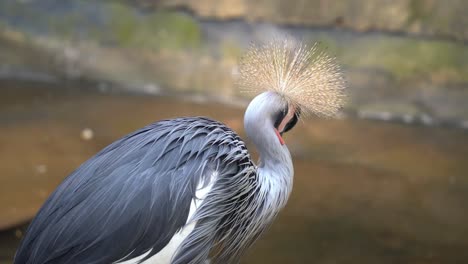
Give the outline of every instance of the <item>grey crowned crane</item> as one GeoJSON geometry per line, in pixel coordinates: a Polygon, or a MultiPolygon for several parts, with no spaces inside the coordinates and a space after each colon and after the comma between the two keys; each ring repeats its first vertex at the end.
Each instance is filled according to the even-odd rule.
{"type": "Polygon", "coordinates": [[[84,163],[67,177],[48,198],[31,223],[17,251],[14,263],[19,264],[76,263],[207,263],[237,263],[243,254],[272,222],[286,203],[292,189],[294,171],[290,153],[282,136],[294,127],[301,115],[313,113],[322,116],[333,116],[343,104],[345,82],[339,66],[333,58],[318,50],[317,46],[309,47],[289,39],[284,41],[276,41],[262,46],[252,45],[242,58],[239,67],[239,84],[243,90],[258,94],[247,107],[244,118],[245,133],[257,149],[260,157],[257,165],[253,162],[244,142],[233,130],[221,123],[204,117],[188,117],[159,121],[127,135],[111,144],[84,163]]]}

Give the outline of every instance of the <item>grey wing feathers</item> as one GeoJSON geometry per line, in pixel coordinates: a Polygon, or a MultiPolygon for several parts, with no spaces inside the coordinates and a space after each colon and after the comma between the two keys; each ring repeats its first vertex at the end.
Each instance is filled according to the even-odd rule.
{"type": "MultiPolygon", "coordinates": [[[[180,118],[155,123],[126,136],[110,145],[70,174],[48,199],[32,222],[15,256],[15,263],[107,263],[134,258],[151,250],[146,259],[160,251],[170,240],[172,236],[186,224],[191,201],[194,196],[198,184],[208,174],[217,169],[222,176],[214,189],[215,193],[219,187],[227,188],[223,181],[231,181],[253,166],[244,144],[236,134],[221,123],[204,118],[180,118]]],[[[181,264],[188,259],[194,263],[209,253],[190,245],[185,245],[186,251],[173,261],[181,264]]],[[[198,215],[199,220],[193,233],[205,232],[199,226],[209,223],[208,208],[198,215]]],[[[206,239],[207,243],[215,242],[199,234],[197,238],[206,239]]],[[[237,191],[232,185],[230,192],[237,196],[237,191]]],[[[221,214],[225,219],[227,214],[221,214]]],[[[221,237],[217,234],[211,236],[221,237]]]]}

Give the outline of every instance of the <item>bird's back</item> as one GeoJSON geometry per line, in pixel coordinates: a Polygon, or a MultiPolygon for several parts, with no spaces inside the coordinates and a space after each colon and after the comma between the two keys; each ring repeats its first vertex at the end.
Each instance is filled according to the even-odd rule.
{"type": "Polygon", "coordinates": [[[173,259],[174,263],[200,263],[206,259],[215,243],[224,241],[228,252],[220,255],[219,259],[233,260],[256,235],[252,233],[242,241],[232,232],[246,227],[255,210],[246,211],[257,189],[256,172],[244,143],[234,132],[221,123],[205,118],[179,118],[155,123],[124,137],[108,146],[69,175],[51,195],[31,223],[15,257],[15,263],[111,263],[145,256],[142,260],[149,259],[162,250],[176,233],[186,226],[191,206],[196,199],[197,189],[212,185],[208,193],[192,218],[195,228],[179,247],[178,253],[173,259]]]}

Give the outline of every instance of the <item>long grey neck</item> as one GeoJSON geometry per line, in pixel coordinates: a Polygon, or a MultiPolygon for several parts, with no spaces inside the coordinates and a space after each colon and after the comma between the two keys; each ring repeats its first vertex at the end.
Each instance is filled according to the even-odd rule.
{"type": "Polygon", "coordinates": [[[262,94],[255,98],[248,107],[245,114],[244,121],[245,130],[248,136],[254,144],[258,151],[260,156],[258,167],[258,173],[261,186],[259,187],[263,188],[271,202],[277,204],[280,208],[285,204],[292,188],[293,176],[294,172],[290,153],[286,145],[281,144],[276,134],[272,119],[271,117],[263,113],[269,113],[272,111],[262,111],[270,105],[275,103],[270,100],[275,98],[266,94],[262,94]]]}
{"type": "MultiPolygon", "coordinates": [[[[259,159],[258,168],[264,170],[268,170],[274,172],[278,169],[285,170],[287,174],[292,176],[293,172],[293,168],[291,156],[289,151],[286,145],[281,145],[273,129],[273,126],[266,128],[261,133],[257,133],[253,138],[249,136],[253,140],[256,147],[260,155],[259,159]]],[[[286,175],[278,175],[281,176],[288,176],[286,175]]]]}
{"type": "MultiPolygon", "coordinates": [[[[261,187],[267,194],[267,196],[275,210],[280,211],[278,210],[285,206],[291,192],[293,183],[293,175],[294,173],[292,161],[289,151],[286,145],[274,144],[275,145],[268,148],[264,148],[260,146],[256,146],[260,155],[260,159],[258,165],[258,170],[257,170],[261,187]]],[[[267,136],[272,136],[274,140],[279,141],[274,132],[273,135],[264,135],[267,136]]]]}

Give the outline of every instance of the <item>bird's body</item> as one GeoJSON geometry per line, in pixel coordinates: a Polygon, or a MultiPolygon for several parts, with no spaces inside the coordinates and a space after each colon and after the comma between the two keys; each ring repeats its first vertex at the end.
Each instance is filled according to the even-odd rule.
{"type": "Polygon", "coordinates": [[[257,166],[251,159],[245,144],[236,133],[221,123],[203,117],[181,118],[159,121],[124,137],[108,146],[71,173],[50,196],[31,223],[15,257],[15,264],[91,263],[204,263],[209,259],[215,263],[235,263],[273,220],[286,203],[291,192],[294,172],[291,156],[282,136],[295,126],[301,112],[315,111],[324,115],[336,111],[340,102],[341,76],[336,73],[336,67],[324,56],[318,56],[317,68],[310,70],[309,63],[310,53],[303,54],[303,49],[294,52],[282,47],[275,49],[271,57],[255,49],[240,72],[251,73],[244,83],[250,87],[265,82],[273,88],[253,98],[244,115],[244,130],[261,156],[257,166]],[[289,83],[298,89],[306,89],[311,82],[313,74],[318,74],[319,81],[314,80],[313,87],[320,83],[319,96],[309,91],[301,97],[301,90],[286,89],[289,83]]]}
{"type": "Polygon", "coordinates": [[[180,118],[158,122],[135,132],[113,143],[72,173],[49,198],[32,223],[15,259],[16,263],[112,263],[116,262],[133,263],[140,261],[144,263],[169,263],[161,261],[172,259],[173,263],[203,263],[214,246],[226,248],[231,254],[219,255],[219,260],[232,261],[259,235],[277,212],[265,210],[275,193],[264,189],[276,185],[268,182],[275,179],[260,173],[252,162],[244,143],[234,132],[221,123],[205,118],[180,118]],[[179,254],[174,256],[175,251],[180,247],[179,254]],[[256,227],[246,232],[246,227],[256,227]],[[217,245],[221,240],[225,243],[217,245]]]}

